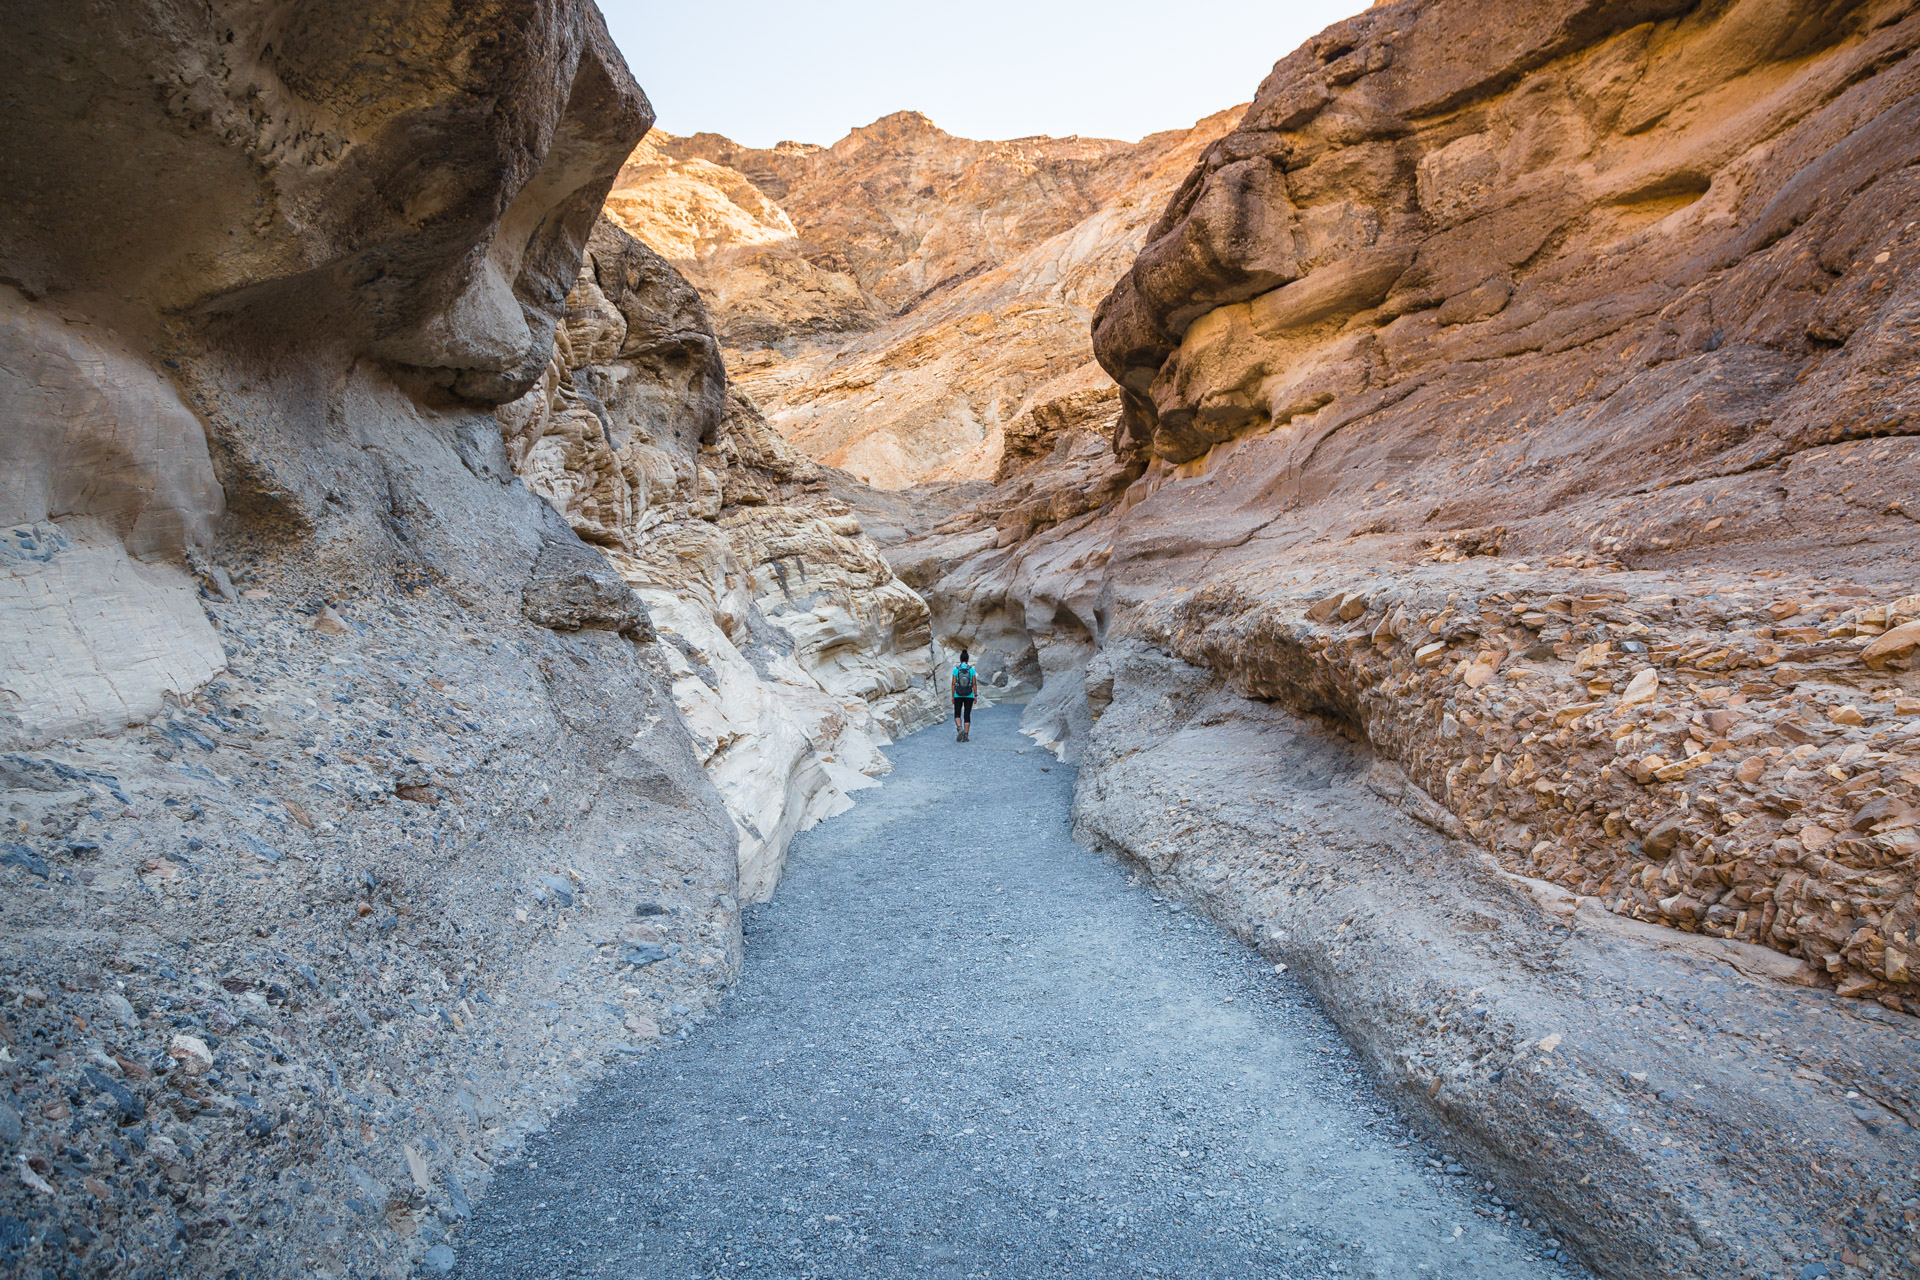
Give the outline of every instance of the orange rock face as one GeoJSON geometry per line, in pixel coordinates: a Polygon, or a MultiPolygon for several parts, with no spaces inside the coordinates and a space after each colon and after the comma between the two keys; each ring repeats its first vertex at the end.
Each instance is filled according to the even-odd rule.
{"type": "Polygon", "coordinates": [[[746,149],[714,134],[650,138],[623,172],[608,206],[611,217],[670,257],[707,298],[736,383],[755,397],[778,428],[808,454],[878,485],[1004,477],[1048,451],[1067,422],[1112,416],[1118,395],[1089,359],[1085,336],[1095,303],[1125,270],[1150,221],[1204,147],[1231,126],[1235,111],[1135,143],[1079,138],[979,142],[947,135],[918,113],[902,112],[857,130],[828,149],[788,143],[766,150],[746,149]]]}

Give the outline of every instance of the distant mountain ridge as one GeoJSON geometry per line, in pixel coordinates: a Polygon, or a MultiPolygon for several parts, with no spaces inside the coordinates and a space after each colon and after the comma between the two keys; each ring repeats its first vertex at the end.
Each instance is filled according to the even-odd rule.
{"type": "Polygon", "coordinates": [[[949,135],[918,111],[895,112],[826,147],[787,141],[766,149],[744,147],[718,134],[650,135],[624,167],[606,206],[611,218],[674,261],[706,298],[734,377],[797,448],[876,485],[899,488],[923,480],[993,479],[1032,454],[1057,401],[1070,396],[1076,421],[1117,410],[1118,397],[1092,363],[1088,334],[1093,308],[1126,268],[1149,226],[1208,143],[1234,127],[1240,107],[1138,142],[1076,137],[977,141],[949,135]],[[1023,442],[1009,454],[1008,433],[1023,442]]]}

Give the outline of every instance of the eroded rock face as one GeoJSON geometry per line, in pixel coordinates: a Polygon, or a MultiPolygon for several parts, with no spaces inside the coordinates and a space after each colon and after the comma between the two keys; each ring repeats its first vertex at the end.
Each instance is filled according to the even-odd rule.
{"type": "Polygon", "coordinates": [[[1568,45],[1516,45],[1508,72],[1456,84],[1448,48],[1453,6],[1390,6],[1337,27],[1278,66],[1240,128],[1209,153],[1102,310],[1096,347],[1130,395],[1121,451],[1155,459],[1131,493],[1110,580],[1123,564],[1206,561],[1214,579],[1149,609],[1161,636],[1263,696],[1285,696],[1367,727],[1474,828],[1530,869],[1621,910],[1793,950],[1859,992],[1883,991],[1897,1007],[1908,989],[1884,968],[1914,930],[1902,872],[1839,917],[1823,904],[1850,897],[1842,884],[1905,864],[1910,677],[1890,646],[1867,648],[1912,613],[1914,539],[1895,477],[1911,473],[1911,72],[1882,68],[1917,32],[1862,5],[1822,11],[1663,14],[1626,8],[1568,45]],[[1181,543],[1126,542],[1177,523],[1181,543]],[[1649,831],[1672,822],[1686,835],[1644,847],[1649,831]]]}
{"type": "Polygon", "coordinates": [[[952,137],[915,112],[891,115],[827,148],[785,144],[762,152],[710,134],[664,139],[625,169],[608,212],[675,260],[711,305],[730,368],[780,431],[808,455],[878,486],[1004,478],[1044,455],[1065,426],[1092,417],[1104,435],[1119,396],[1088,358],[1084,333],[1093,308],[1138,250],[1146,227],[1203,148],[1231,126],[1236,110],[1132,144],[1077,138],[982,142],[952,137]]]}
{"type": "MultiPolygon", "coordinates": [[[[579,0],[503,0],[464,7],[156,4],[113,14],[54,4],[15,5],[4,50],[0,227],[0,672],[0,985],[5,987],[0,1268],[8,1274],[404,1275],[457,1231],[495,1162],[613,1055],[683,1031],[738,969],[736,830],[674,705],[674,681],[631,586],[515,475],[491,407],[515,401],[546,374],[600,198],[652,119],[593,7],[579,0]]],[[[670,309],[615,314],[637,378],[624,413],[718,417],[726,391],[684,364],[685,342],[712,338],[670,309]]],[[[631,527],[632,494],[575,522],[590,532],[631,527]]]]}
{"type": "Polygon", "coordinates": [[[175,385],[108,329],[35,305],[11,288],[0,287],[0,423],[0,519],[9,527],[0,539],[0,609],[9,621],[10,657],[0,707],[0,746],[34,749],[56,738],[113,732],[159,713],[166,698],[191,693],[225,664],[219,641],[203,615],[184,565],[189,552],[208,545],[225,504],[201,424],[175,385]]]}
{"type": "MultiPolygon", "coordinates": [[[[1920,726],[1911,480],[1920,360],[1912,329],[1920,192],[1912,182],[1918,19],[1898,6],[1473,6],[1443,2],[1379,5],[1281,61],[1242,120],[1195,167],[1095,320],[1095,350],[1125,396],[1108,453],[1073,447],[888,553],[934,608],[936,634],[979,639],[1033,693],[1029,731],[1082,763],[1077,822],[1309,975],[1411,1108],[1465,1133],[1551,1204],[1595,1265],[1625,1274],[1738,1274],[1816,1255],[1848,1215],[1891,1222],[1876,1190],[1913,1151],[1920,726]],[[1675,1020],[1741,1052],[1718,1059],[1725,1107],[1698,1099],[1656,1121],[1695,1155],[1671,1168],[1636,1143],[1654,1121],[1627,1057],[1673,1052],[1675,1020]],[[1810,1207],[1773,1155],[1823,1141],[1853,1153],[1828,1205],[1810,1207]],[[1757,988],[1708,1016],[1673,984],[1689,947],[1757,988]],[[1361,754],[1316,782],[1274,764],[1322,731],[1361,754]],[[1383,800],[1435,833],[1432,848],[1402,860],[1371,808],[1383,800]],[[1117,499],[1072,511],[1073,487],[1138,468],[1117,499]],[[1503,967],[1564,974],[1550,1028],[1531,978],[1503,967]],[[1877,1109],[1863,1140],[1842,1094],[1877,1109]],[[1786,1099],[1780,1076],[1815,1083],[1817,1099],[1786,1099]],[[1461,882],[1509,888],[1455,899],[1461,882]]],[[[1898,1254],[1854,1236],[1847,1248],[1890,1267],[1898,1254]]]]}
{"type": "Polygon", "coordinates": [[[750,902],[773,892],[792,834],[851,806],[847,795],[889,768],[878,747],[941,716],[927,666],[930,639],[927,607],[891,570],[846,504],[830,494],[823,472],[784,443],[745,396],[729,393],[719,348],[695,290],[653,250],[604,219],[593,234],[547,374],[527,397],[499,410],[505,448],[515,468],[582,536],[603,548],[613,574],[639,592],[661,636],[675,701],[739,831],[741,893],[750,902]]]}
{"type": "Polygon", "coordinates": [[[1196,904],[1313,989],[1389,1096],[1471,1170],[1602,1276],[1790,1275],[1844,1249],[1868,1265],[1903,1265],[1901,1170],[1912,1153],[1913,1024],[1905,1015],[1809,990],[1798,962],[1762,946],[1635,921],[1547,881],[1511,872],[1463,832],[1446,807],[1363,741],[1276,701],[1245,698],[1212,672],[1147,645],[1111,643],[1085,673],[1091,702],[1103,710],[1082,760],[1075,831],[1139,864],[1159,889],[1196,904]],[[1818,1173],[1788,1152],[1825,1151],[1818,1173]]]}
{"type": "Polygon", "coordinates": [[[35,4],[15,14],[19,38],[6,50],[13,144],[2,169],[14,196],[3,253],[25,290],[130,297],[160,313],[221,317],[267,341],[317,327],[359,355],[411,368],[432,385],[483,403],[508,398],[538,376],[584,241],[610,181],[605,156],[642,133],[652,114],[591,8],[526,0],[492,0],[452,21],[437,10],[397,10],[382,18],[383,52],[369,52],[365,18],[273,3],[214,19],[196,5],[162,4],[105,27],[68,5],[35,4]],[[128,218],[124,195],[137,188],[149,217],[128,218]],[[93,79],[55,71],[75,64],[100,69],[93,79]],[[114,128],[74,129],[81,118],[114,123],[114,128]]]}

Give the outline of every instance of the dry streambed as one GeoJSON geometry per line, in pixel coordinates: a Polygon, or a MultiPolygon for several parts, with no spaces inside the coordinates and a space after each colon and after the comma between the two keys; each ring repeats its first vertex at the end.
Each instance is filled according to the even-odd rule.
{"type": "Polygon", "coordinates": [[[1367,1084],[1356,1060],[1301,985],[1070,836],[1066,820],[1075,774],[1016,735],[1014,708],[984,712],[968,747],[935,730],[893,748],[894,774],[850,813],[800,838],[779,897],[749,913],[750,969],[716,1019],[680,1046],[612,1075],[499,1176],[460,1248],[462,1276],[634,1275],[929,1276],[1543,1276],[1563,1273],[1560,1239],[1522,1225],[1483,1190],[1479,1176],[1409,1133],[1367,1084]]]}

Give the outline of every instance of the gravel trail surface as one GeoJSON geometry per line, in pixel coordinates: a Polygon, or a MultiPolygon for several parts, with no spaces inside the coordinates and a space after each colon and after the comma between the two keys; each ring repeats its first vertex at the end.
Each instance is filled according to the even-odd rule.
{"type": "Polygon", "coordinates": [[[715,1017],[679,1043],[614,1072],[500,1173],[460,1246],[461,1277],[979,1277],[1564,1277],[1545,1236],[1506,1222],[1465,1171],[1410,1136],[1363,1080],[1330,1023],[1298,986],[1212,926],[1135,885],[1119,863],[1075,845],[1067,831],[1074,772],[1017,735],[1018,707],[982,711],[969,744],[932,729],[892,748],[895,772],[852,811],[801,836],[775,900],[749,912],[747,972],[715,1017]]]}

